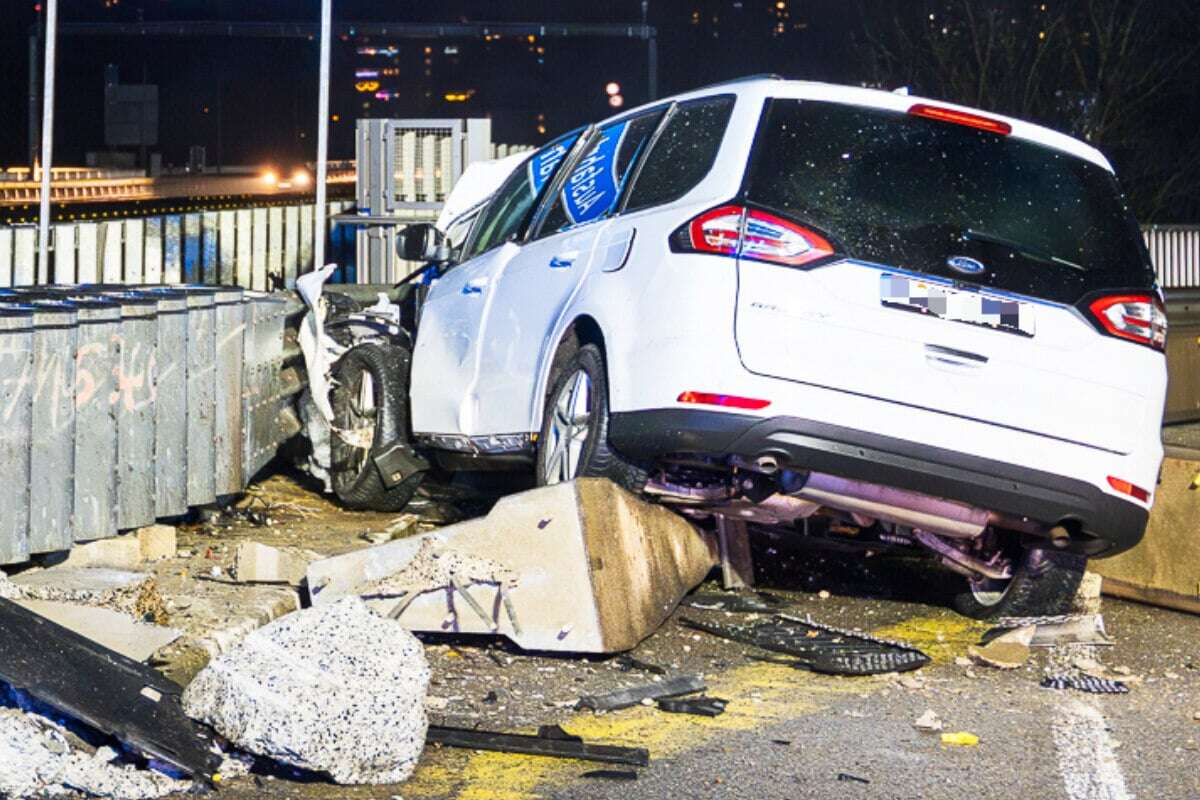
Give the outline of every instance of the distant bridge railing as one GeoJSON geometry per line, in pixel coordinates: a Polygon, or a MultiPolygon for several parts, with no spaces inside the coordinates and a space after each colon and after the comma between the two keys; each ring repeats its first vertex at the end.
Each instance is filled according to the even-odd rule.
{"type": "Polygon", "coordinates": [[[1161,286],[1165,289],[1186,288],[1200,288],[1200,225],[1151,225],[1143,228],[1143,234],[1161,286]]]}

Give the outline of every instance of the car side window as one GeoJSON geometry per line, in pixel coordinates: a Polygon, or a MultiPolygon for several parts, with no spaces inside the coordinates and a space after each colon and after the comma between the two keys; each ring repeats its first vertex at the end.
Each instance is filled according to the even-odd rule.
{"type": "Polygon", "coordinates": [[[610,124],[602,128],[586,152],[574,166],[554,201],[537,235],[543,237],[579,225],[607,217],[614,212],[627,180],[662,117],[663,109],[654,110],[610,124]]]}
{"type": "Polygon", "coordinates": [[[624,210],[632,211],[671,202],[682,197],[699,184],[712,168],[733,110],[734,99],[733,95],[723,95],[679,104],[672,111],[637,175],[624,210]]]}
{"type": "Polygon", "coordinates": [[[461,256],[463,262],[521,235],[539,199],[549,185],[579,136],[580,131],[573,131],[548,145],[537,152],[510,175],[497,191],[478,220],[461,256]]]}

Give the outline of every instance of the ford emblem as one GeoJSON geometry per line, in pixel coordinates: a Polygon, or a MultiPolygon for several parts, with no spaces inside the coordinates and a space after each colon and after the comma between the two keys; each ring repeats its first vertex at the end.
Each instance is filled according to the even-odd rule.
{"type": "Polygon", "coordinates": [[[970,274],[979,274],[985,272],[986,268],[985,265],[976,259],[964,256],[950,256],[946,262],[949,267],[961,273],[970,274]]]}

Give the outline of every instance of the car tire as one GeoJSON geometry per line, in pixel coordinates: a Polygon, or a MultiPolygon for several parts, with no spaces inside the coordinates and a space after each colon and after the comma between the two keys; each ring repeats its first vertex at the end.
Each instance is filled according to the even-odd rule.
{"type": "Polygon", "coordinates": [[[410,441],[408,390],[411,359],[408,349],[394,344],[369,342],[354,346],[341,356],[331,370],[334,386],[329,397],[334,415],[331,439],[331,481],[334,491],[344,506],[351,509],[392,512],[401,510],[410,502],[424,475],[418,472],[390,489],[385,485],[373,459],[382,449],[400,441],[410,441]]]}
{"type": "Polygon", "coordinates": [[[601,350],[595,344],[584,344],[559,365],[551,377],[536,454],[536,480],[538,485],[547,485],[581,477],[604,477],[633,492],[639,492],[645,487],[647,471],[623,458],[612,449],[608,441],[609,413],[606,368],[601,350]],[[579,422],[579,411],[586,413],[586,420],[579,422]]]}
{"type": "Polygon", "coordinates": [[[955,596],[955,606],[960,613],[976,619],[993,619],[1001,617],[1032,617],[1055,616],[1069,613],[1085,569],[1087,559],[1072,554],[1028,547],[1022,551],[1017,562],[1013,577],[1004,582],[988,581],[967,581],[963,591],[955,596]]]}

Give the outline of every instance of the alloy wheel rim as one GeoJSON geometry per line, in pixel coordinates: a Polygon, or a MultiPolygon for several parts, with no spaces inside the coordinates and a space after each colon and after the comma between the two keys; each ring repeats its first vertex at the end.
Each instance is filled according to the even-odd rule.
{"type": "Polygon", "coordinates": [[[562,386],[552,408],[546,443],[543,467],[547,485],[569,481],[577,477],[590,430],[592,407],[592,382],[587,372],[581,368],[562,386]]]}

